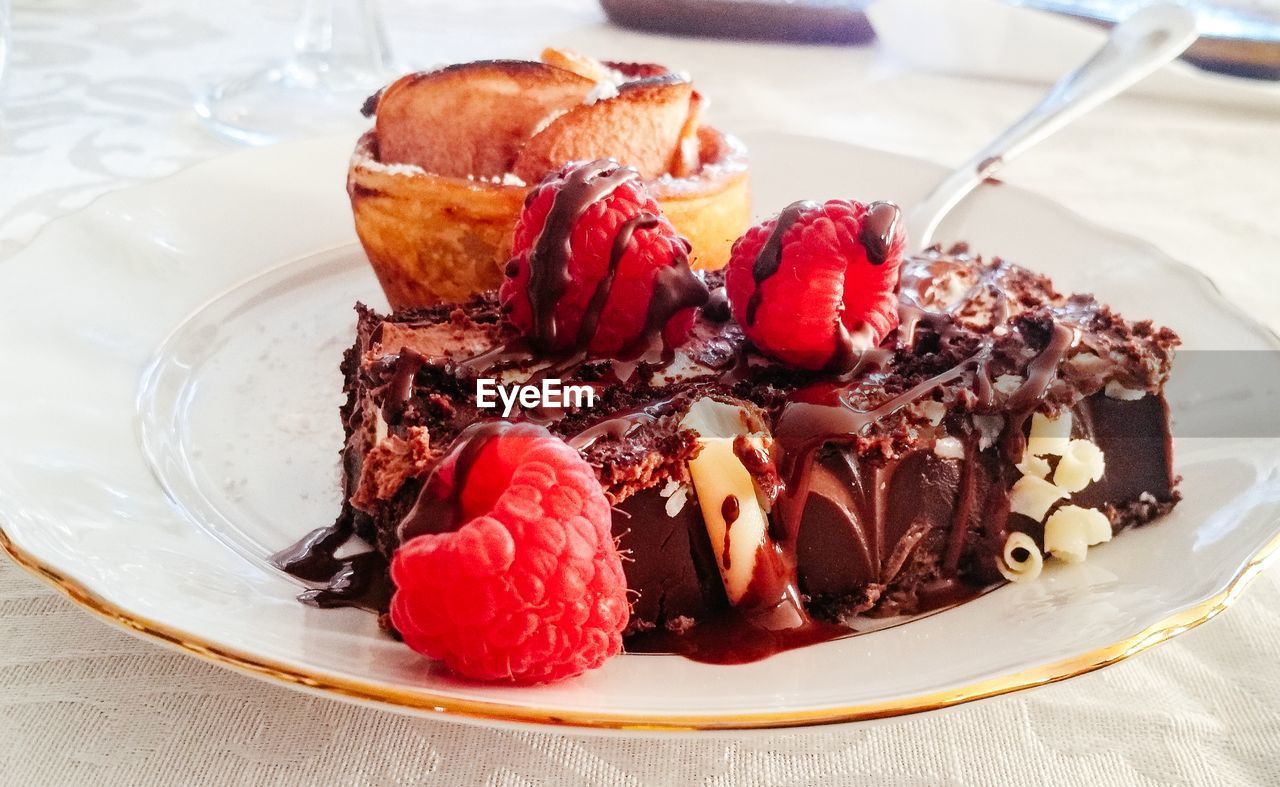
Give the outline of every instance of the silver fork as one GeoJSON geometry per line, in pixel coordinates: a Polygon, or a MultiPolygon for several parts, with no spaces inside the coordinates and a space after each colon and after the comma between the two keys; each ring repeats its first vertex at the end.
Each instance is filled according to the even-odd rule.
{"type": "Polygon", "coordinates": [[[1161,3],[1143,8],[1113,28],[1106,42],[1090,59],[1056,83],[1041,102],[944,179],[906,213],[908,241],[914,251],[922,250],[933,244],[933,237],[942,219],[975,188],[1013,158],[1139,81],[1182,53],[1197,38],[1197,23],[1194,13],[1179,5],[1161,3]]]}

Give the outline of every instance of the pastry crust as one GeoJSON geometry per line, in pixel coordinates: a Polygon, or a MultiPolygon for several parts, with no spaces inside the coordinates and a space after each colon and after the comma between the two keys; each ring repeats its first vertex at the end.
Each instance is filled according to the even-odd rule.
{"type": "MultiPolygon", "coordinates": [[[[529,186],[511,177],[500,183],[436,175],[414,166],[380,163],[375,132],[369,131],[359,140],[349,165],[347,189],[351,201],[357,233],[393,309],[400,309],[461,300],[499,285],[510,250],[512,232],[529,186]]],[[[698,170],[687,178],[659,177],[648,184],[673,226],[692,243],[691,262],[695,269],[716,270],[727,263],[732,242],[746,230],[750,217],[748,171],[745,148],[736,139],[705,125],[698,130],[702,158],[698,170]]]]}

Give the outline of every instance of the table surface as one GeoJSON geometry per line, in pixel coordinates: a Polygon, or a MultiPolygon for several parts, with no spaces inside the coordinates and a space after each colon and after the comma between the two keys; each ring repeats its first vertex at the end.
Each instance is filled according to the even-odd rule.
{"type": "MultiPolygon", "coordinates": [[[[131,638],[98,622],[8,562],[0,559],[0,784],[260,783],[623,784],[993,783],[1206,784],[1280,783],[1280,565],[1265,571],[1231,610],[1199,629],[1117,666],[1069,682],[929,716],[851,730],[766,737],[708,737],[642,741],[479,729],[357,708],[267,685],[131,638]]],[[[18,0],[0,150],[0,263],[48,223],[102,194],[231,150],[202,131],[189,112],[191,96],[206,81],[244,69],[288,46],[295,3],[186,3],[149,0],[18,0]]],[[[713,102],[714,122],[735,129],[771,128],[822,135],[949,163],[958,162],[1034,102],[1045,86],[904,73],[881,61],[874,50],[670,40],[614,30],[588,0],[531,0],[502,4],[500,30],[493,2],[441,3],[384,2],[393,45],[406,60],[419,65],[492,56],[531,56],[549,42],[619,59],[656,60],[688,69],[713,102]]],[[[1002,173],[1004,179],[1054,198],[1099,224],[1140,236],[1208,273],[1242,307],[1280,329],[1275,261],[1280,242],[1280,115],[1124,97],[1089,116],[1002,173]]]]}

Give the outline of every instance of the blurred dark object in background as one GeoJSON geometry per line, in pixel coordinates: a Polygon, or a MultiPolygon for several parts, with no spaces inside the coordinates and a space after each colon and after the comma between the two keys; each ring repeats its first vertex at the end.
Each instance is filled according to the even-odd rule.
{"type": "Polygon", "coordinates": [[[872,41],[874,34],[862,10],[868,0],[601,0],[601,4],[611,22],[628,28],[679,35],[703,36],[741,40],[775,40],[810,43],[855,44],[872,41]]]}
{"type": "MultiPolygon", "coordinates": [[[[862,10],[871,0],[599,0],[610,20],[623,27],[669,34],[747,40],[773,40],[811,43],[858,44],[873,41],[874,33],[862,10]]],[[[1199,14],[1202,33],[1183,58],[1204,69],[1253,78],[1280,80],[1280,0],[1181,0],[1199,14]]],[[[1006,0],[1011,4],[1054,12],[1109,26],[1152,0],[1006,0]]]]}

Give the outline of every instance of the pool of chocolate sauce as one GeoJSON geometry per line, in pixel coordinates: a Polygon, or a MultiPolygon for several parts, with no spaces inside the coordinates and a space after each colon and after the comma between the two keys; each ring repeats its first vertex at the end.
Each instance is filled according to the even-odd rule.
{"type": "Polygon", "coordinates": [[[730,665],[756,662],[786,651],[826,642],[880,631],[937,614],[995,589],[1000,584],[978,587],[951,582],[929,595],[920,612],[882,623],[873,619],[857,619],[847,624],[826,623],[808,618],[800,625],[775,629],[762,624],[756,617],[731,609],[680,632],[658,629],[635,633],[625,639],[624,652],[630,654],[657,655],[677,655],[702,663],[730,665]]]}

